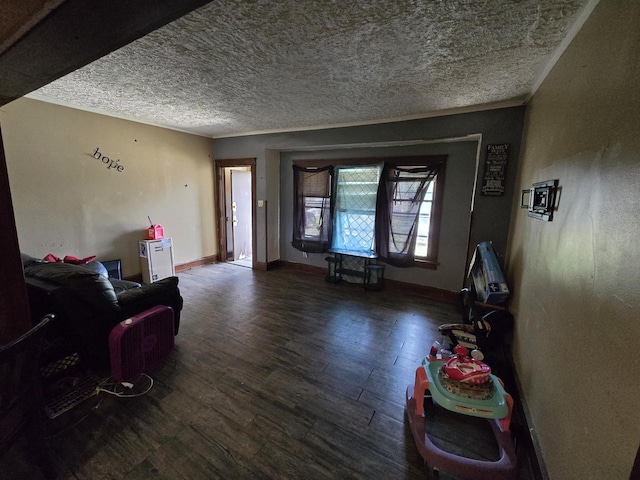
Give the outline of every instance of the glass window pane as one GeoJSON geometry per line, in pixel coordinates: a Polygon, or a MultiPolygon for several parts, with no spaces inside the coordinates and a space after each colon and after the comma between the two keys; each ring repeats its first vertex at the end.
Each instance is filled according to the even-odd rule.
{"type": "Polygon", "coordinates": [[[305,203],[305,215],[304,234],[305,238],[319,237],[322,225],[323,213],[323,204],[326,200],[324,198],[310,197],[305,197],[304,201],[305,203]]]}
{"type": "Polygon", "coordinates": [[[336,169],[336,205],[334,219],[334,231],[332,248],[363,252],[371,252],[374,248],[375,216],[378,185],[382,165],[358,167],[347,167],[336,169]]]}
{"type": "Polygon", "coordinates": [[[432,211],[434,186],[436,182],[435,179],[430,184],[420,209],[418,224],[418,231],[414,253],[415,257],[420,258],[426,258],[428,255],[428,249],[431,214],[432,211]]]}

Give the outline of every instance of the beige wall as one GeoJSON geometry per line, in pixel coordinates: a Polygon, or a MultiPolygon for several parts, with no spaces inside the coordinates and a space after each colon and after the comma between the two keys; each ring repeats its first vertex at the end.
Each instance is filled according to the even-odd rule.
{"type": "Polygon", "coordinates": [[[550,478],[559,480],[586,479],[628,479],[640,438],[640,365],[638,346],[640,335],[640,145],[640,2],[601,2],[530,102],[527,111],[518,180],[519,189],[526,189],[533,182],[558,178],[562,189],[559,207],[551,224],[530,218],[518,207],[519,195],[514,201],[507,264],[508,277],[514,293],[511,306],[516,318],[514,353],[519,378],[550,478]]]}
{"type": "Polygon", "coordinates": [[[98,259],[122,258],[125,277],[141,272],[136,244],[144,235],[148,223],[147,216],[164,227],[165,235],[173,238],[176,265],[216,254],[218,250],[214,218],[214,186],[211,139],[132,122],[28,99],[20,99],[0,108],[0,118],[21,251],[39,257],[52,253],[58,256],[73,255],[79,257],[98,255],[98,259]],[[111,160],[120,160],[113,168],[92,156],[97,149],[111,160]]]}

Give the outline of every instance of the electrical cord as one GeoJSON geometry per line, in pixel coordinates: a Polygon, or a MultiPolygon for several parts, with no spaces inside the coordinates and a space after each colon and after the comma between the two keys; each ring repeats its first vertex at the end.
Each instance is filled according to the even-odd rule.
{"type": "Polygon", "coordinates": [[[153,379],[149,376],[143,372],[142,376],[146,377],[149,381],[149,385],[147,389],[142,392],[137,393],[133,394],[127,394],[125,390],[119,390],[120,385],[121,386],[127,389],[132,389],[134,386],[134,384],[127,382],[116,382],[106,383],[106,381],[102,383],[96,387],[96,393],[104,392],[104,393],[121,398],[133,398],[142,396],[146,394],[150,391],[154,384],[153,379]]]}
{"type": "MultiPolygon", "coordinates": [[[[121,398],[133,398],[145,395],[150,391],[153,386],[154,382],[152,378],[146,374],[141,374],[149,380],[149,386],[142,392],[134,394],[128,394],[124,393],[126,390],[117,391],[119,386],[125,389],[132,389],[134,384],[127,382],[109,382],[110,378],[105,378],[101,380],[95,390],[95,394],[97,395],[101,392],[121,398]]],[[[44,436],[45,439],[52,439],[68,432],[80,424],[102,405],[104,398],[100,398],[94,405],[89,412],[84,415],[71,424],[60,430],[44,436]]]]}

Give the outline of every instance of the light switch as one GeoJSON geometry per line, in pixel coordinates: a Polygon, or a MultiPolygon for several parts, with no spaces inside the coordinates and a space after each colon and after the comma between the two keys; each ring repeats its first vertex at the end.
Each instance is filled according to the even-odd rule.
{"type": "Polygon", "coordinates": [[[258,200],[258,207],[260,208],[264,207],[264,201],[262,200],[258,200]]]}

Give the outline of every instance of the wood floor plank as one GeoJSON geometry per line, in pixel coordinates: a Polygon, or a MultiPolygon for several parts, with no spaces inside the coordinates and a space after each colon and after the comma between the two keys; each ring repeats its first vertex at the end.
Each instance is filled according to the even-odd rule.
{"type": "MultiPolygon", "coordinates": [[[[80,423],[69,427],[47,442],[64,479],[77,480],[321,479],[423,479],[425,469],[406,424],[405,391],[434,340],[439,339],[438,325],[460,321],[455,306],[441,304],[412,293],[389,290],[364,291],[360,285],[328,283],[321,277],[283,269],[262,272],[223,263],[207,265],[178,273],[184,304],[176,347],[164,364],[150,373],[156,383],[150,392],[142,397],[126,399],[108,397],[80,423]]],[[[0,470],[5,480],[41,479],[39,471],[27,462],[23,453],[4,457],[0,462],[0,470]]],[[[436,426],[443,427],[442,442],[459,446],[455,434],[448,434],[446,418],[436,426]]],[[[482,438],[474,433],[464,435],[480,443],[482,438]]],[[[469,446],[471,454],[484,455],[483,451],[469,446]]],[[[518,480],[532,479],[525,471],[518,480]]],[[[442,472],[441,480],[455,479],[442,472]]]]}
{"type": "Polygon", "coordinates": [[[273,443],[267,443],[255,457],[253,463],[253,468],[258,478],[278,480],[302,479],[317,480],[328,480],[338,478],[335,474],[335,470],[324,465],[321,465],[312,458],[304,455],[303,451],[300,447],[293,449],[286,445],[280,445],[273,443]]]}
{"type": "Polygon", "coordinates": [[[365,425],[358,429],[351,425],[346,429],[329,422],[319,421],[307,437],[307,441],[320,452],[321,456],[331,459],[331,463],[341,471],[350,473],[356,478],[410,478],[421,479],[422,473],[404,464],[404,454],[401,444],[394,444],[388,446],[395,451],[391,457],[385,456],[380,450],[376,449],[375,439],[367,434],[370,430],[365,425]]]}
{"type": "Polygon", "coordinates": [[[173,478],[181,480],[202,480],[222,478],[220,470],[213,465],[207,458],[212,456],[209,450],[206,455],[201,454],[203,446],[210,444],[193,428],[188,426],[168,442],[149,456],[149,460],[155,469],[165,478],[173,478]]]}

